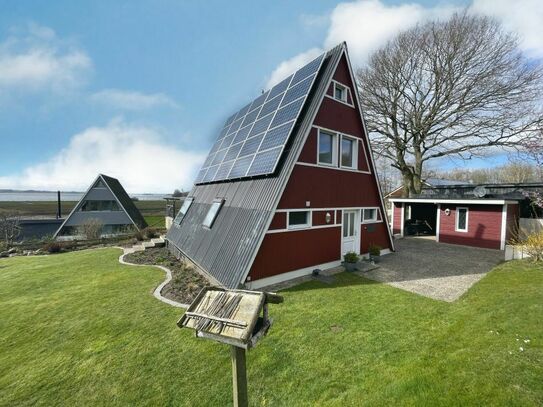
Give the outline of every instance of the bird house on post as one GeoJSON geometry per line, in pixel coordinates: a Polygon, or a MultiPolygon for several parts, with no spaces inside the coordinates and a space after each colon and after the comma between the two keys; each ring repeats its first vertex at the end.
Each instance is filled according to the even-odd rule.
{"type": "Polygon", "coordinates": [[[218,287],[204,287],[177,324],[181,328],[189,328],[195,330],[197,337],[205,338],[230,345],[232,354],[233,388],[234,406],[248,406],[246,366],[246,350],[256,346],[257,342],[267,333],[272,323],[268,313],[268,303],[283,303],[283,298],[277,294],[264,292],[241,290],[230,290],[218,287]]]}

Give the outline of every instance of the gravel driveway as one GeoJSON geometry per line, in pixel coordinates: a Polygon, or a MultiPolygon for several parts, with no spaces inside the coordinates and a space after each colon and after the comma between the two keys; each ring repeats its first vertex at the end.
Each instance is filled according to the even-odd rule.
{"type": "Polygon", "coordinates": [[[435,299],[451,302],[456,300],[470,288],[473,284],[481,279],[487,272],[504,259],[504,251],[477,248],[440,243],[424,238],[403,238],[395,241],[396,252],[382,257],[378,268],[368,272],[360,273],[364,277],[389,284],[395,287],[435,299]]]}

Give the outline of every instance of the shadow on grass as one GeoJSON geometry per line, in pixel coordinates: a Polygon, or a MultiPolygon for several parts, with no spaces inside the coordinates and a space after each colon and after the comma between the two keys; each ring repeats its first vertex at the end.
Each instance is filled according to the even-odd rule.
{"type": "Polygon", "coordinates": [[[295,286],[281,290],[279,292],[297,292],[314,290],[331,289],[354,286],[383,284],[383,283],[365,278],[354,273],[342,272],[333,276],[335,280],[334,282],[330,284],[324,283],[316,279],[310,280],[312,281],[303,282],[295,286]]]}

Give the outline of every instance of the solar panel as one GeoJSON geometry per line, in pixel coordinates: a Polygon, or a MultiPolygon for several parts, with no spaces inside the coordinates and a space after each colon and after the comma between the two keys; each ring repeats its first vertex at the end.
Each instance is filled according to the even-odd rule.
{"type": "Polygon", "coordinates": [[[324,59],[324,53],[296,72],[277,84],[270,90],[260,95],[253,101],[228,118],[209,154],[196,178],[196,184],[270,174],[274,172],[287,142],[302,109],[324,59]]]}
{"type": "Polygon", "coordinates": [[[273,128],[288,121],[295,119],[298,115],[304,101],[305,99],[301,98],[296,101],[278,110],[274,118],[270,127],[273,128]]]}
{"type": "Polygon", "coordinates": [[[286,141],[294,124],[294,121],[291,122],[275,128],[267,132],[259,148],[261,151],[278,146],[283,145],[286,141]]]}
{"type": "Polygon", "coordinates": [[[277,147],[277,148],[263,152],[257,154],[249,170],[247,175],[252,176],[270,173],[275,167],[277,161],[282,151],[282,147],[277,147]]]}

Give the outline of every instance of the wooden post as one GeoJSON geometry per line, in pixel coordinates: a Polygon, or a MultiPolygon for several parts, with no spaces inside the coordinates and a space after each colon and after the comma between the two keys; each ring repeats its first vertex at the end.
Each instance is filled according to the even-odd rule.
{"type": "Polygon", "coordinates": [[[231,346],[232,369],[233,383],[233,399],[235,407],[248,407],[247,379],[246,370],[246,350],[236,346],[231,346]]]}

